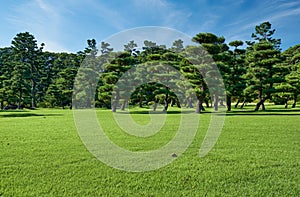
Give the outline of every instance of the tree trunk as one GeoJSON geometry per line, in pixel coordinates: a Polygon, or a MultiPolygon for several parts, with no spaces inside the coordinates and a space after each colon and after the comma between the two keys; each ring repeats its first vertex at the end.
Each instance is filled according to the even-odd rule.
{"type": "Polygon", "coordinates": [[[176,103],[177,107],[180,108],[181,108],[181,105],[178,99],[177,98],[176,103]]]}
{"type": "Polygon", "coordinates": [[[197,99],[196,107],[196,111],[194,112],[199,113],[201,113],[201,111],[205,111],[205,108],[203,107],[203,103],[201,99],[197,99]]]}
{"type": "Polygon", "coordinates": [[[188,98],[187,101],[187,107],[189,108],[193,108],[193,105],[190,98],[188,98]]]}
{"type": "Polygon", "coordinates": [[[245,98],[240,108],[241,109],[243,109],[244,105],[245,107],[246,100],[245,98]]]}
{"type": "Polygon", "coordinates": [[[164,107],[163,112],[166,112],[168,108],[169,102],[168,104],[169,94],[169,89],[170,88],[166,87],[166,93],[164,101],[164,107]]]}
{"type": "Polygon", "coordinates": [[[228,96],[227,94],[226,103],[227,107],[227,111],[231,111],[231,96],[228,96]]]}
{"type": "Polygon", "coordinates": [[[260,107],[261,107],[264,112],[265,108],[265,107],[264,103],[265,99],[259,99],[259,102],[256,104],[255,111],[258,111],[260,107]]]}
{"type": "Polygon", "coordinates": [[[287,109],[289,104],[288,103],[288,99],[284,99],[284,108],[287,109]]]}
{"type": "Polygon", "coordinates": [[[158,103],[157,104],[156,100],[153,106],[153,111],[156,111],[158,103]]]}
{"type": "Polygon", "coordinates": [[[203,106],[203,102],[200,102],[200,109],[201,111],[205,111],[205,108],[203,106]]]}
{"type": "Polygon", "coordinates": [[[33,78],[32,82],[31,91],[31,98],[32,96],[31,101],[31,106],[32,108],[36,108],[36,92],[35,87],[36,89],[36,84],[33,78]]]}
{"type": "Polygon", "coordinates": [[[139,107],[142,108],[144,106],[142,104],[143,100],[142,96],[140,96],[139,103],[139,107]]]}
{"type": "Polygon", "coordinates": [[[114,102],[113,103],[112,108],[112,112],[116,112],[117,107],[119,102],[119,96],[120,98],[119,94],[119,90],[116,90],[116,97],[114,102]]]}
{"type": "Polygon", "coordinates": [[[261,108],[264,112],[265,110],[265,108],[264,101],[261,105],[261,108]]]}
{"type": "Polygon", "coordinates": [[[22,108],[21,107],[22,93],[22,89],[19,94],[18,105],[18,109],[22,108]]]}
{"type": "Polygon", "coordinates": [[[124,111],[127,103],[127,100],[125,98],[121,106],[121,110],[124,111]]]}
{"type": "Polygon", "coordinates": [[[267,98],[267,97],[263,99],[262,96],[262,89],[260,89],[258,97],[258,103],[257,103],[254,111],[258,111],[260,107],[261,107],[264,112],[265,109],[264,102],[267,98]]]}
{"type": "Polygon", "coordinates": [[[220,106],[224,107],[225,106],[222,98],[220,101],[220,106]]]}
{"type": "Polygon", "coordinates": [[[216,94],[214,97],[214,111],[218,111],[218,108],[219,98],[216,94]]]}
{"type": "Polygon", "coordinates": [[[239,98],[237,102],[234,107],[235,108],[237,108],[240,102],[240,100],[239,98]]]}
{"type": "Polygon", "coordinates": [[[205,100],[206,107],[209,108],[210,106],[209,105],[209,101],[207,100],[205,100]]]}
{"type": "Polygon", "coordinates": [[[201,100],[197,99],[196,106],[196,110],[195,111],[196,113],[200,113],[201,109],[200,111],[200,101],[201,100]]]}
{"type": "Polygon", "coordinates": [[[4,101],[2,99],[1,104],[1,110],[3,110],[4,106],[4,101]]]}
{"type": "Polygon", "coordinates": [[[116,112],[116,107],[117,109],[116,104],[113,104],[112,108],[112,112],[116,112]]]}
{"type": "Polygon", "coordinates": [[[174,101],[175,100],[171,99],[170,106],[173,107],[174,105],[174,101]]]}
{"type": "Polygon", "coordinates": [[[296,107],[297,97],[299,95],[295,94],[297,95],[294,95],[294,100],[292,106],[292,108],[295,108],[296,107]]]}

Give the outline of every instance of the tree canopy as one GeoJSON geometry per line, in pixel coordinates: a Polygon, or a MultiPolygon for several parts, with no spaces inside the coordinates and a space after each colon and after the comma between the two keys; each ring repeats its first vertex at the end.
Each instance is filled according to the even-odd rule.
{"type": "Polygon", "coordinates": [[[185,46],[182,40],[175,40],[171,46],[161,45],[150,40],[145,40],[143,46],[138,46],[133,39],[125,44],[123,51],[115,51],[111,48],[109,43],[101,42],[98,50],[96,39],[87,39],[87,47],[82,51],[75,53],[56,53],[43,51],[44,44],[38,46],[34,36],[28,32],[18,33],[13,39],[10,47],[0,48],[0,101],[1,109],[9,108],[66,107],[72,107],[72,99],[77,101],[78,107],[82,106],[89,107],[94,105],[98,107],[111,108],[114,112],[118,109],[124,110],[127,104],[136,105],[140,107],[152,107],[155,111],[158,104],[163,104],[163,111],[167,111],[169,106],[186,107],[195,107],[196,112],[204,111],[206,107],[212,107],[215,111],[220,107],[226,107],[229,112],[233,101],[236,108],[240,102],[256,102],[255,110],[265,110],[265,102],[283,103],[287,106],[288,102],[292,101],[292,107],[295,107],[300,95],[300,45],[295,45],[283,52],[280,48],[281,40],[274,37],[276,31],[268,21],[255,26],[251,41],[236,40],[226,43],[226,38],[210,33],[200,32],[191,39],[196,44],[191,46],[185,46]],[[136,69],[132,75],[132,82],[143,79],[153,79],[150,74],[156,75],[158,80],[169,80],[169,85],[162,84],[158,81],[147,82],[134,88],[126,98],[124,90],[116,88],[115,83],[123,81],[122,75],[131,69],[136,69]],[[215,66],[219,70],[226,89],[226,97],[220,92],[218,92],[219,86],[209,87],[215,90],[212,96],[207,83],[215,77],[211,68],[215,66]],[[184,88],[185,100],[179,99],[179,97],[171,87],[174,85],[184,88]],[[176,72],[180,73],[192,85],[188,87],[180,81],[173,81],[176,72]],[[74,81],[78,72],[83,73],[80,79],[81,85],[74,81]],[[87,102],[80,99],[89,94],[91,99],[87,102]],[[213,65],[206,62],[207,57],[213,59],[213,65]],[[90,81],[91,76],[95,76],[98,81],[90,81]],[[72,96],[77,91],[76,98],[72,96]],[[170,66],[168,71],[166,65],[170,66]]]}

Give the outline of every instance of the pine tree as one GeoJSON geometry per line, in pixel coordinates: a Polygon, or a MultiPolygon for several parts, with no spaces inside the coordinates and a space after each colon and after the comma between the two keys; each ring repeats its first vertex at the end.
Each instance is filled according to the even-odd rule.
{"type": "Polygon", "coordinates": [[[278,90],[277,96],[284,100],[285,106],[285,108],[287,108],[288,102],[288,100],[293,100],[292,108],[295,108],[298,97],[299,94],[300,96],[300,46],[299,44],[289,48],[289,49],[283,52],[283,56],[285,57],[285,61],[281,64],[287,68],[285,75],[285,81],[277,85],[276,87],[279,91],[278,90]]]}
{"type": "Polygon", "coordinates": [[[234,49],[231,53],[231,58],[228,66],[229,66],[227,78],[226,82],[226,86],[227,94],[226,92],[227,100],[226,98],[227,104],[227,110],[231,112],[231,107],[232,97],[238,98],[239,99],[241,98],[243,94],[243,90],[244,90],[246,86],[246,82],[243,76],[245,74],[246,70],[244,65],[245,63],[244,59],[245,57],[245,50],[243,49],[239,49],[238,47],[243,45],[243,41],[237,40],[229,43],[230,46],[234,47],[234,49]]]}
{"type": "Polygon", "coordinates": [[[247,42],[248,45],[246,53],[246,58],[249,65],[246,76],[249,80],[247,90],[251,92],[255,92],[258,98],[258,102],[255,108],[256,112],[261,106],[264,111],[265,107],[264,103],[267,99],[271,99],[271,95],[276,92],[274,84],[282,81],[284,76],[280,76],[281,69],[279,65],[281,61],[281,55],[279,46],[280,44],[280,39],[276,39],[272,38],[272,37],[276,29],[271,29],[271,25],[269,22],[265,22],[255,27],[256,32],[252,34],[254,41],[252,42],[247,42]]]}
{"type": "MultiPolygon", "coordinates": [[[[15,74],[19,74],[21,73],[27,76],[20,76],[24,81],[22,82],[25,87],[25,83],[28,83],[30,86],[31,107],[34,108],[36,107],[36,97],[37,85],[39,81],[40,67],[41,65],[39,61],[39,57],[43,48],[44,44],[42,43],[40,48],[38,48],[37,43],[33,35],[32,35],[28,32],[24,32],[26,33],[20,33],[16,35],[12,42],[12,51],[13,51],[16,68],[16,69],[20,69],[20,72],[15,74]]],[[[19,97],[19,104],[20,106],[20,101],[23,99],[19,97]]],[[[20,88],[19,84],[17,84],[19,90],[23,88],[20,88]]],[[[20,93],[19,95],[24,95],[20,93]]]]}
{"type": "Polygon", "coordinates": [[[228,50],[229,48],[225,43],[225,38],[223,37],[219,37],[211,33],[200,33],[191,39],[195,42],[200,44],[211,56],[211,58],[215,61],[210,63],[210,77],[206,79],[213,86],[209,87],[210,92],[211,92],[215,93],[214,94],[209,96],[213,97],[213,102],[214,110],[217,111],[218,109],[219,103],[219,99],[226,99],[224,98],[223,86],[222,88],[223,80],[226,83],[227,77],[226,73],[228,72],[228,66],[227,64],[229,60],[228,50]],[[223,79],[222,78],[218,76],[218,72],[220,72],[223,77],[223,79]],[[214,68],[214,64],[218,65],[214,68]]]}
{"type": "Polygon", "coordinates": [[[10,79],[12,74],[13,68],[12,49],[9,47],[5,47],[7,48],[1,48],[0,51],[0,101],[1,109],[4,109],[4,102],[8,102],[11,95],[9,95],[9,94],[11,87],[11,83],[12,81],[10,79]]]}

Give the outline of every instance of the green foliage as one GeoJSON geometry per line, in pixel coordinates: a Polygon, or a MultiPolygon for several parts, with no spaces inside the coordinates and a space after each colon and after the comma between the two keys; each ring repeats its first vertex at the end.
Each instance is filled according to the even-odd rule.
{"type": "Polygon", "coordinates": [[[275,85],[273,84],[282,82],[284,80],[284,76],[281,74],[284,68],[280,64],[282,60],[281,55],[279,48],[280,40],[271,38],[275,30],[270,30],[271,26],[268,22],[260,25],[256,27],[256,33],[251,36],[258,42],[248,43],[248,47],[246,53],[246,57],[248,65],[246,78],[250,79],[247,87],[248,91],[253,91],[257,96],[259,101],[256,106],[255,110],[257,110],[262,106],[263,111],[265,108],[264,103],[267,99],[271,99],[271,95],[276,92],[275,85]]]}
{"type": "MultiPolygon", "coordinates": [[[[228,51],[228,47],[225,43],[225,37],[219,37],[211,33],[198,33],[192,40],[200,44],[208,53],[207,55],[202,55],[196,59],[202,59],[206,60],[207,58],[204,56],[208,56],[216,62],[205,61],[205,66],[210,74],[205,83],[209,80],[214,83],[213,87],[209,87],[210,91],[214,92],[213,95],[209,95],[212,97],[214,110],[218,112],[219,103],[219,99],[223,100],[226,98],[221,98],[224,96],[224,92],[222,90],[222,85],[224,81],[225,85],[228,80],[227,75],[229,71],[228,63],[229,59],[228,51]],[[224,79],[217,77],[216,70],[218,70],[224,79]],[[215,63],[217,67],[213,67],[215,63]]],[[[200,106],[199,109],[204,108],[200,106]]],[[[201,104],[201,101],[197,102],[201,104]]]]}
{"type": "Polygon", "coordinates": [[[192,40],[200,46],[184,46],[182,39],[175,40],[170,48],[164,45],[148,40],[144,40],[144,46],[138,47],[133,39],[124,45],[124,51],[114,52],[109,43],[101,42],[98,50],[96,39],[87,39],[87,47],[76,54],[68,53],[55,53],[42,51],[44,44],[38,47],[34,36],[27,32],[17,34],[12,41],[12,47],[0,48],[0,101],[1,109],[8,105],[20,107],[35,107],[40,103],[49,103],[53,107],[59,107],[72,106],[72,98],[81,107],[92,107],[95,103],[97,107],[113,108],[114,112],[119,106],[122,110],[127,103],[142,107],[150,102],[164,104],[168,104],[189,107],[196,106],[196,112],[204,111],[204,102],[208,108],[211,103],[215,110],[226,100],[227,110],[231,111],[231,101],[244,102],[251,102],[258,99],[256,110],[261,106],[264,110],[264,102],[268,100],[286,104],[293,99],[292,107],[295,107],[299,94],[299,62],[300,56],[299,45],[294,46],[284,52],[280,51],[280,39],[272,38],[275,31],[269,22],[264,22],[255,27],[255,31],[252,35],[253,41],[245,41],[249,46],[245,49],[241,49],[244,42],[240,40],[233,41],[227,44],[224,37],[209,33],[198,33],[192,40]],[[163,71],[163,65],[169,65],[182,73],[182,78],[186,79],[191,83],[192,89],[182,82],[175,82],[180,87],[185,87],[185,101],[180,101],[171,89],[159,83],[147,83],[133,89],[131,97],[127,99],[121,98],[122,92],[118,92],[115,85],[124,73],[133,68],[138,68],[135,73],[131,73],[132,77],[137,76],[141,79],[147,79],[146,72],[152,72],[149,65],[155,62],[163,71]],[[221,80],[216,78],[216,74],[214,70],[219,70],[226,89],[226,99],[221,89],[221,80]],[[76,73],[80,73],[78,81],[74,81],[76,73]],[[209,88],[207,84],[212,82],[216,83],[209,88]],[[195,92],[197,99],[191,98],[195,92]],[[209,90],[216,92],[212,96],[209,90]],[[145,69],[141,69],[139,65],[143,65],[145,69]],[[110,105],[113,100],[114,106],[110,105]]]}
{"type": "MultiPolygon", "coordinates": [[[[273,46],[275,49],[279,49],[280,47],[281,41],[280,39],[276,39],[272,38],[272,36],[275,32],[275,29],[271,29],[272,27],[271,23],[269,22],[264,22],[255,27],[255,32],[254,34],[253,32],[251,37],[255,40],[260,42],[261,41],[267,41],[273,44],[273,46]]],[[[251,45],[255,42],[248,42],[249,45],[251,45]]]]}
{"type": "Polygon", "coordinates": [[[24,106],[26,104],[26,99],[23,97],[27,96],[31,98],[31,107],[34,108],[36,107],[36,93],[38,84],[40,80],[40,69],[41,65],[40,58],[44,44],[41,45],[41,48],[38,48],[35,38],[28,32],[20,33],[16,35],[12,42],[12,46],[13,62],[11,62],[14,67],[14,71],[13,71],[11,80],[13,81],[12,86],[16,88],[13,89],[15,95],[18,95],[18,108],[20,109],[22,101],[24,106]]]}
{"type": "Polygon", "coordinates": [[[298,95],[300,95],[300,45],[296,45],[292,47],[291,47],[284,52],[283,55],[285,58],[285,60],[281,66],[286,68],[285,79],[284,81],[279,84],[278,83],[276,87],[278,90],[276,95],[279,102],[285,103],[287,108],[288,102],[288,100],[293,100],[292,108],[293,107],[294,108],[298,99],[298,95]]]}

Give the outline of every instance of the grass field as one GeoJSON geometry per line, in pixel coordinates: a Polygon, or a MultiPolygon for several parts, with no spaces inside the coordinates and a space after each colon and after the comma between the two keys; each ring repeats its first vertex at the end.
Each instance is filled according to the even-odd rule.
{"type": "MultiPolygon", "coordinates": [[[[300,196],[300,129],[299,125],[300,117],[300,109],[284,111],[281,105],[265,112],[249,112],[248,109],[227,113],[225,124],[218,142],[209,154],[202,159],[198,155],[209,121],[210,113],[198,115],[200,119],[200,126],[193,142],[184,154],[172,163],[155,171],[136,173],[121,171],[107,166],[98,160],[85,148],[78,135],[71,110],[47,109],[42,109],[27,111],[0,112],[0,196],[159,196],[300,196]]],[[[130,136],[123,133],[119,130],[114,122],[110,111],[98,110],[97,114],[102,125],[111,139],[118,145],[134,151],[148,150],[155,149],[163,145],[174,136],[174,131],[178,126],[179,114],[175,113],[168,114],[166,124],[161,131],[154,136],[144,139],[130,136]]],[[[133,118],[141,124],[146,124],[149,119],[145,113],[132,113],[133,118]]]]}

